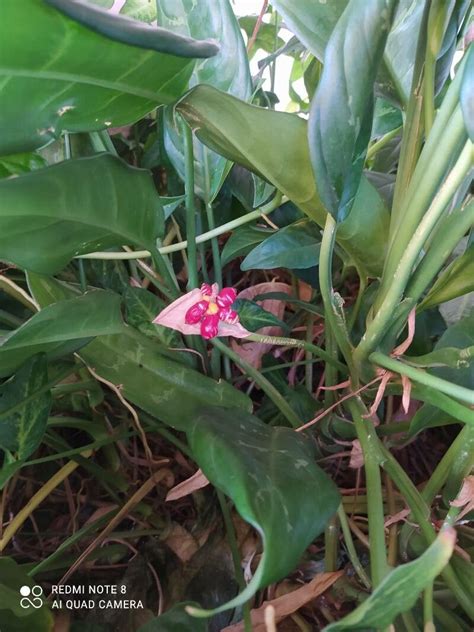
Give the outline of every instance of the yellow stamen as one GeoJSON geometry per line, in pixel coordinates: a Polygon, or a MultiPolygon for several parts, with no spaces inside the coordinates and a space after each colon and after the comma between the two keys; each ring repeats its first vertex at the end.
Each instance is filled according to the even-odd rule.
{"type": "Polygon", "coordinates": [[[211,315],[213,315],[219,312],[219,306],[215,303],[209,303],[209,306],[206,312],[206,314],[211,315]]]}

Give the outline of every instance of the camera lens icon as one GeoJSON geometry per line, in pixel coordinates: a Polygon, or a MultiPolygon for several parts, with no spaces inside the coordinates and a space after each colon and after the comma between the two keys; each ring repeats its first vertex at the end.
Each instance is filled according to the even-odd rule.
{"type": "Polygon", "coordinates": [[[25,585],[21,586],[19,592],[22,597],[20,600],[20,606],[25,609],[32,607],[36,609],[41,608],[43,601],[42,597],[43,593],[41,586],[36,585],[32,587],[25,585]]]}

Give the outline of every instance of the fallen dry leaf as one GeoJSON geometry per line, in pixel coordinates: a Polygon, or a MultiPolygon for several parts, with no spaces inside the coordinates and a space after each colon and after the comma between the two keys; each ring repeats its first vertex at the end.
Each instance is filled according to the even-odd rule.
{"type": "Polygon", "coordinates": [[[182,498],[196,491],[205,487],[210,483],[202,472],[200,468],[190,477],[172,488],[168,493],[165,500],[168,502],[182,498]]]}
{"type": "Polygon", "coordinates": [[[198,550],[199,546],[195,538],[183,527],[175,522],[172,526],[168,536],[165,540],[165,544],[176,554],[183,563],[188,562],[198,550]]]}
{"type": "Polygon", "coordinates": [[[471,475],[464,478],[462,487],[457,496],[450,504],[455,507],[464,507],[460,513],[457,518],[459,520],[465,515],[474,509],[474,475],[471,475]]]}
{"type": "MultiPolygon", "coordinates": [[[[269,605],[274,608],[276,624],[286,617],[292,614],[309,602],[326,591],[332,584],[344,574],[344,570],[335,572],[322,573],[315,576],[311,582],[291,592],[270,601],[265,601],[259,608],[251,610],[251,617],[253,632],[266,632],[265,617],[265,612],[269,605]]],[[[238,622],[240,623],[224,628],[222,632],[244,632],[244,622],[238,622]]]]}

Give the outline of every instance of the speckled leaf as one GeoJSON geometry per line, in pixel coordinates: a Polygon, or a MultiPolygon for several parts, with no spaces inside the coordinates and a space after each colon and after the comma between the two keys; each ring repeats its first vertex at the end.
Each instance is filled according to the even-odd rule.
{"type": "MultiPolygon", "coordinates": [[[[306,214],[320,225],[324,226],[326,214],[317,193],[309,155],[306,121],[296,115],[274,111],[251,105],[206,85],[201,85],[193,89],[176,106],[196,131],[197,136],[211,148],[269,181],[300,207],[306,214]]],[[[346,221],[339,226],[337,237],[339,243],[346,251],[362,273],[371,276],[379,276],[382,271],[385,255],[389,221],[389,215],[379,195],[363,176],[352,212],[346,221]]]]}
{"type": "MultiPolygon", "coordinates": [[[[252,406],[250,399],[225,381],[217,382],[180,363],[180,353],[148,338],[131,327],[125,327],[120,334],[99,336],[79,351],[79,356],[101,376],[115,384],[120,384],[122,394],[133,403],[155,417],[177,428],[186,429],[201,407],[208,405],[238,408],[244,411],[250,411],[252,406]]],[[[63,300],[65,296],[73,294],[73,290],[55,279],[36,275],[29,275],[29,287],[38,302],[42,305],[56,306],[55,300],[63,300]]]]}
{"type": "Polygon", "coordinates": [[[93,290],[85,294],[55,303],[42,309],[19,328],[0,341],[0,376],[8,375],[29,358],[38,353],[46,353],[51,357],[57,357],[74,351],[94,337],[101,334],[117,333],[125,330],[120,311],[120,297],[112,292],[101,290],[93,290]]]}
{"type": "Polygon", "coordinates": [[[119,159],[108,154],[103,154],[90,157],[71,160],[20,176],[0,181],[0,258],[41,274],[51,274],[63,268],[74,255],[87,253],[98,249],[129,244],[149,248],[155,247],[155,239],[162,234],[164,227],[163,211],[150,172],[128,166],[119,159]]]}
{"type": "Polygon", "coordinates": [[[342,630],[351,630],[385,629],[392,624],[398,614],[408,611],[414,606],[421,592],[425,587],[429,586],[446,565],[451,557],[456,539],[456,533],[454,529],[450,528],[441,531],[435,541],[417,560],[400,566],[391,571],[382,582],[363,603],[352,612],[341,620],[331,624],[325,628],[325,632],[338,632],[342,630]]]}
{"type": "MultiPolygon", "coordinates": [[[[195,459],[210,482],[232,499],[240,515],[260,533],[263,543],[263,555],[251,582],[237,598],[219,607],[215,612],[235,607],[245,602],[261,587],[279,580],[295,569],[305,549],[324,529],[327,522],[337,509],[340,499],[336,486],[316,464],[312,445],[305,437],[288,428],[267,426],[256,417],[241,411],[208,408],[197,417],[187,435],[195,459]]],[[[200,611],[201,616],[209,616],[212,612],[200,611]]]]}
{"type": "Polygon", "coordinates": [[[329,213],[340,223],[350,214],[361,180],[367,148],[371,134],[374,104],[374,84],[391,24],[397,0],[368,0],[362,4],[356,0],[351,0],[332,33],[325,51],[323,72],[311,105],[308,130],[311,160],[320,197],[329,213]]]}
{"type": "Polygon", "coordinates": [[[37,355],[25,363],[10,380],[0,386],[0,447],[14,456],[15,460],[23,460],[30,456],[41,442],[45,430],[51,403],[51,395],[49,391],[31,397],[48,382],[47,363],[44,355],[37,355]],[[15,409],[8,413],[14,406],[15,409]]]}
{"type": "Polygon", "coordinates": [[[321,236],[321,232],[317,225],[310,220],[301,220],[281,229],[268,237],[251,251],[241,264],[241,270],[260,269],[284,268],[291,269],[305,269],[318,266],[321,236]]]}
{"type": "MultiPolygon", "coordinates": [[[[88,131],[129,124],[139,119],[159,105],[173,102],[186,88],[195,61],[175,55],[180,52],[189,57],[196,56],[195,47],[210,47],[209,54],[216,53],[215,44],[185,42],[175,34],[146,26],[147,33],[138,33],[135,25],[127,25],[127,20],[104,12],[91,5],[85,5],[88,11],[98,12],[116,24],[119,34],[142,40],[143,45],[163,51],[148,50],[109,39],[74,21],[42,0],[3,0],[0,4],[0,39],[2,46],[0,77],[2,104],[2,133],[0,137],[0,155],[30,150],[45,145],[65,130],[73,132],[88,131]]],[[[80,4],[60,1],[56,3],[69,10],[76,10],[80,4]]],[[[94,18],[96,26],[100,20],[94,18]]]]}
{"type": "MultiPolygon", "coordinates": [[[[190,82],[191,86],[203,83],[213,86],[244,100],[250,99],[252,86],[247,54],[238,22],[229,0],[161,0],[157,0],[157,18],[159,24],[178,34],[191,36],[197,38],[208,37],[216,39],[220,45],[220,52],[213,57],[196,63],[190,82]]],[[[212,201],[217,194],[230,167],[228,162],[223,156],[216,154],[195,138],[194,144],[195,174],[196,190],[201,197],[212,201]]],[[[184,158],[183,137],[175,127],[171,107],[165,115],[165,148],[172,163],[180,176],[184,179],[184,158]]]]}

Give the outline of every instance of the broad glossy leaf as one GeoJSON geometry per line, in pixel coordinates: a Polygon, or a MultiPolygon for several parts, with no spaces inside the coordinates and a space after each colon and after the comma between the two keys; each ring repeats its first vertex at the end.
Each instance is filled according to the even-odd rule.
{"type": "Polygon", "coordinates": [[[53,632],[54,619],[43,598],[43,606],[38,601],[34,601],[35,607],[22,607],[20,603],[20,590],[21,586],[27,586],[31,589],[35,586],[35,582],[27,574],[11,557],[0,557],[0,629],[6,632],[53,632]]]}
{"type": "Polygon", "coordinates": [[[443,426],[458,422],[457,420],[452,418],[448,413],[429,404],[425,404],[419,408],[413,417],[410,422],[409,437],[414,437],[420,432],[428,428],[443,426]]]}
{"type": "Polygon", "coordinates": [[[255,332],[264,327],[273,326],[281,327],[284,330],[288,329],[283,321],[282,321],[272,313],[266,310],[253,301],[246,299],[237,299],[234,303],[232,307],[239,315],[239,320],[243,327],[249,331],[255,332]]]}
{"type": "Polygon", "coordinates": [[[317,225],[310,220],[301,220],[281,229],[268,237],[251,251],[241,264],[241,270],[260,269],[269,269],[282,267],[289,269],[306,269],[318,265],[321,236],[321,232],[317,225]]]}
{"type": "Polygon", "coordinates": [[[456,533],[454,529],[450,528],[441,531],[436,539],[422,555],[414,561],[400,566],[391,571],[367,599],[352,612],[341,620],[331,624],[325,628],[325,632],[338,632],[342,630],[350,630],[385,629],[394,621],[398,614],[408,611],[414,606],[422,590],[433,582],[447,564],[452,554],[456,540],[456,533]]]}
{"type": "Polygon", "coordinates": [[[265,586],[284,577],[295,568],[307,546],[321,533],[332,514],[336,511],[340,498],[336,487],[323,471],[315,464],[313,445],[303,436],[287,428],[266,426],[258,418],[240,411],[208,408],[197,417],[187,434],[194,458],[210,482],[232,499],[240,515],[260,533],[263,541],[263,556],[250,584],[239,596],[216,610],[222,611],[243,603],[253,595],[259,587],[265,586]]]}
{"type": "Polygon", "coordinates": [[[161,236],[164,226],[163,212],[149,172],[128,166],[119,159],[108,154],[103,154],[68,161],[15,178],[0,181],[0,258],[39,273],[50,274],[62,269],[74,255],[87,253],[100,248],[130,244],[154,249],[156,237],[161,236]]]}
{"type": "MultiPolygon", "coordinates": [[[[398,100],[403,103],[407,101],[411,85],[416,49],[416,45],[423,7],[423,3],[418,0],[400,0],[393,24],[392,30],[389,36],[383,58],[383,65],[378,77],[378,90],[388,98],[398,100]]],[[[324,58],[324,52],[332,32],[338,20],[349,3],[349,0],[332,0],[325,2],[309,0],[272,0],[272,4],[281,14],[290,28],[313,54],[322,62],[324,58]]]]}
{"type": "Polygon", "coordinates": [[[463,254],[452,262],[441,274],[430,290],[420,306],[422,309],[426,309],[474,291],[474,244],[471,244],[463,254]]]}
{"type": "MultiPolygon", "coordinates": [[[[90,131],[129,124],[139,119],[159,105],[173,102],[186,88],[195,62],[175,55],[196,56],[196,48],[213,55],[216,51],[215,43],[189,42],[172,33],[139,25],[147,29],[146,33],[138,32],[136,24],[86,5],[88,11],[98,11],[109,20],[113,20],[123,38],[130,37],[136,45],[140,39],[146,47],[159,48],[162,52],[148,50],[109,39],[70,19],[44,1],[36,0],[3,0],[0,4],[0,40],[2,44],[2,55],[0,65],[0,78],[2,105],[2,132],[0,140],[0,155],[29,150],[46,145],[63,131],[90,131]]],[[[69,10],[81,9],[84,5],[60,0],[56,3],[69,10]]]]}
{"type": "Polygon", "coordinates": [[[48,382],[47,364],[44,355],[37,355],[23,365],[11,379],[0,386],[0,448],[14,455],[16,460],[24,460],[33,453],[40,443],[45,430],[51,403],[51,393],[47,391],[35,397],[29,401],[24,402],[48,382]],[[15,406],[15,411],[10,413],[6,412],[15,406]]]}
{"type": "Polygon", "coordinates": [[[163,348],[144,336],[140,339],[130,328],[123,334],[99,337],[79,351],[79,356],[101,376],[115,384],[121,384],[123,396],[155,417],[181,430],[186,430],[202,406],[211,405],[239,408],[244,411],[251,409],[251,401],[242,393],[224,381],[218,382],[163,355],[163,348]]]}
{"type": "Polygon", "coordinates": [[[19,328],[0,341],[0,376],[8,375],[29,358],[38,353],[46,353],[51,357],[57,357],[76,350],[97,335],[122,332],[125,328],[120,313],[120,297],[113,293],[101,290],[94,290],[82,295],[52,304],[42,309],[19,328]]]}
{"type": "Polygon", "coordinates": [[[207,632],[208,628],[208,623],[204,620],[198,620],[187,613],[185,610],[186,605],[192,605],[190,604],[178,604],[158,617],[152,619],[139,628],[137,632],[207,632]]]}
{"type": "Polygon", "coordinates": [[[47,164],[46,160],[38,154],[33,152],[25,152],[23,153],[15,154],[8,156],[4,156],[0,158],[0,178],[27,173],[31,171],[45,167],[47,164]]]}
{"type": "MultiPolygon", "coordinates": [[[[101,376],[115,384],[121,384],[123,396],[153,416],[177,428],[185,430],[200,408],[207,405],[238,408],[245,411],[251,410],[252,404],[250,399],[225,381],[217,382],[180,363],[180,353],[148,338],[131,327],[125,327],[122,332],[115,335],[100,335],[92,342],[81,348],[79,356],[101,376]]],[[[51,278],[29,275],[29,286],[36,300],[42,305],[51,305],[40,312],[61,305],[65,297],[73,292],[70,287],[51,278]]]]}
{"type": "MultiPolygon", "coordinates": [[[[158,23],[176,33],[196,38],[209,37],[218,41],[220,45],[219,53],[211,58],[196,63],[190,82],[191,86],[203,83],[213,86],[244,100],[250,99],[252,87],[247,55],[239,25],[229,0],[201,0],[197,3],[193,0],[157,0],[157,15],[158,23]]],[[[199,196],[212,201],[217,194],[230,167],[226,159],[212,151],[195,139],[194,146],[195,170],[195,182],[199,196]]],[[[172,163],[179,175],[184,179],[184,157],[183,136],[175,127],[171,107],[165,116],[165,148],[172,163]]]]}
{"type": "Polygon", "coordinates": [[[467,388],[474,388],[474,362],[470,362],[472,355],[474,344],[474,309],[470,314],[447,329],[435,346],[435,351],[441,351],[445,348],[455,347],[459,349],[471,348],[471,352],[466,360],[468,361],[456,368],[450,367],[441,367],[430,369],[429,372],[444,379],[467,388]]]}
{"type": "Polygon", "coordinates": [[[311,159],[320,197],[328,211],[339,222],[343,221],[351,211],[361,178],[372,127],[374,103],[374,84],[385,46],[397,0],[368,0],[362,4],[356,0],[352,0],[337,23],[325,50],[323,72],[311,105],[308,130],[311,159]]]}
{"type": "MultiPolygon", "coordinates": [[[[325,223],[326,213],[317,194],[309,156],[306,121],[296,115],[269,110],[249,104],[205,85],[196,87],[178,103],[177,108],[194,128],[198,137],[213,149],[269,181],[294,202],[311,218],[321,226],[325,223]]],[[[337,237],[339,243],[346,251],[363,274],[377,276],[381,274],[384,262],[388,230],[389,215],[376,191],[363,176],[359,191],[349,218],[339,226],[337,237]]]]}
{"type": "Polygon", "coordinates": [[[156,5],[156,0],[126,0],[123,6],[120,10],[120,14],[149,24],[153,22],[157,18],[156,5]]]}
{"type": "Polygon", "coordinates": [[[225,265],[237,257],[247,255],[253,249],[255,245],[262,243],[268,236],[275,232],[270,229],[261,228],[251,225],[245,225],[234,230],[224,246],[221,256],[222,265],[225,265]]]}

